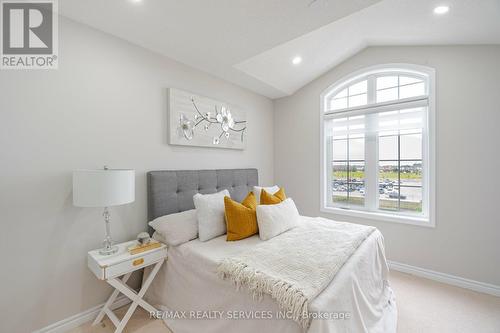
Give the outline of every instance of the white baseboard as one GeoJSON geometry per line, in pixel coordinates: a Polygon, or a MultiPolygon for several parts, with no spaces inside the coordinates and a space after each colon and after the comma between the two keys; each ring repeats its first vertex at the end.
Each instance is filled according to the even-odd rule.
{"type": "Polygon", "coordinates": [[[389,269],[429,279],[451,285],[495,296],[500,297],[500,286],[481,282],[460,277],[447,274],[426,269],[396,262],[388,260],[389,269]]]}
{"type": "MultiPolygon", "coordinates": [[[[64,333],[68,331],[84,324],[95,319],[95,318],[104,305],[104,303],[87,310],[57,322],[38,330],[37,330],[32,333],[64,333]]],[[[114,309],[121,307],[131,302],[131,300],[125,296],[121,294],[116,300],[111,307],[114,309]]]]}

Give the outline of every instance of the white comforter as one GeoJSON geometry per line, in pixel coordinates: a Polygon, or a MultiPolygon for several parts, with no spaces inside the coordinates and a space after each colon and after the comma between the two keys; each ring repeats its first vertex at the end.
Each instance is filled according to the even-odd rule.
{"type": "Polygon", "coordinates": [[[335,222],[322,218],[312,218],[302,217],[302,222],[296,227],[254,247],[238,255],[224,259],[218,267],[219,275],[223,278],[234,282],[238,289],[243,286],[253,292],[254,296],[260,296],[268,294],[277,301],[281,308],[290,313],[291,317],[303,327],[308,328],[313,314],[309,310],[309,304],[323,289],[327,287],[345,263],[361,244],[375,229],[374,227],[350,223],[335,222]]]}
{"type": "MultiPolygon", "coordinates": [[[[204,332],[208,333],[225,332],[257,333],[274,332],[302,332],[300,327],[294,320],[278,318],[280,310],[276,302],[269,295],[264,295],[263,300],[256,300],[245,290],[236,291],[230,282],[221,280],[216,274],[217,267],[222,259],[241,253],[261,242],[257,236],[236,242],[225,242],[225,235],[207,242],[195,240],[169,250],[169,258],[154,281],[147,295],[148,300],[162,309],[176,312],[168,312],[165,321],[174,333],[191,332],[204,332]]],[[[376,230],[364,241],[340,270],[332,281],[310,304],[310,311],[323,314],[323,318],[313,318],[308,332],[313,333],[342,332],[373,332],[390,333],[396,331],[396,308],[392,291],[387,280],[388,269],[386,262],[382,235],[376,230]]]]}

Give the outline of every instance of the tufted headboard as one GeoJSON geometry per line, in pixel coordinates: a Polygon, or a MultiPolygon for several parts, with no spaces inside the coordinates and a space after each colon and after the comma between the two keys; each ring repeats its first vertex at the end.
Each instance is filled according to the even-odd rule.
{"type": "Polygon", "coordinates": [[[193,197],[196,193],[200,193],[204,194],[217,192],[224,189],[228,189],[232,198],[238,201],[242,201],[247,194],[258,184],[258,173],[257,169],[221,169],[217,170],[177,170],[151,171],[147,173],[148,217],[148,222],[160,216],[189,210],[194,208],[193,197]]]}

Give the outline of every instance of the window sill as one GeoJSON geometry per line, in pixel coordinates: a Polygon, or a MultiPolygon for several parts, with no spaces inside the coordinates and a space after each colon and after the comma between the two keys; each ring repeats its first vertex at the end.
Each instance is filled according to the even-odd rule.
{"type": "Polygon", "coordinates": [[[321,207],[320,211],[325,213],[348,216],[387,222],[407,224],[420,226],[434,228],[435,226],[434,222],[428,218],[399,215],[386,214],[378,212],[372,212],[356,210],[351,210],[339,208],[331,207],[321,207]]]}

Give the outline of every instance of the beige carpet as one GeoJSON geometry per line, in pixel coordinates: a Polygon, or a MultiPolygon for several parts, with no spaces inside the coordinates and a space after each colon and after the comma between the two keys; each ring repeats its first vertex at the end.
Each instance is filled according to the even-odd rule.
{"type": "MultiPolygon", "coordinates": [[[[398,323],[398,333],[500,333],[500,298],[482,294],[397,272],[391,272],[391,283],[396,294],[399,314],[398,323]]],[[[124,333],[171,333],[161,320],[151,320],[144,310],[138,309],[125,328],[124,333]]],[[[114,327],[107,318],[100,326],[93,327],[88,323],[70,332],[72,333],[110,333],[114,332],[114,327]]],[[[126,306],[116,312],[120,318],[126,310],[126,306]]]]}

